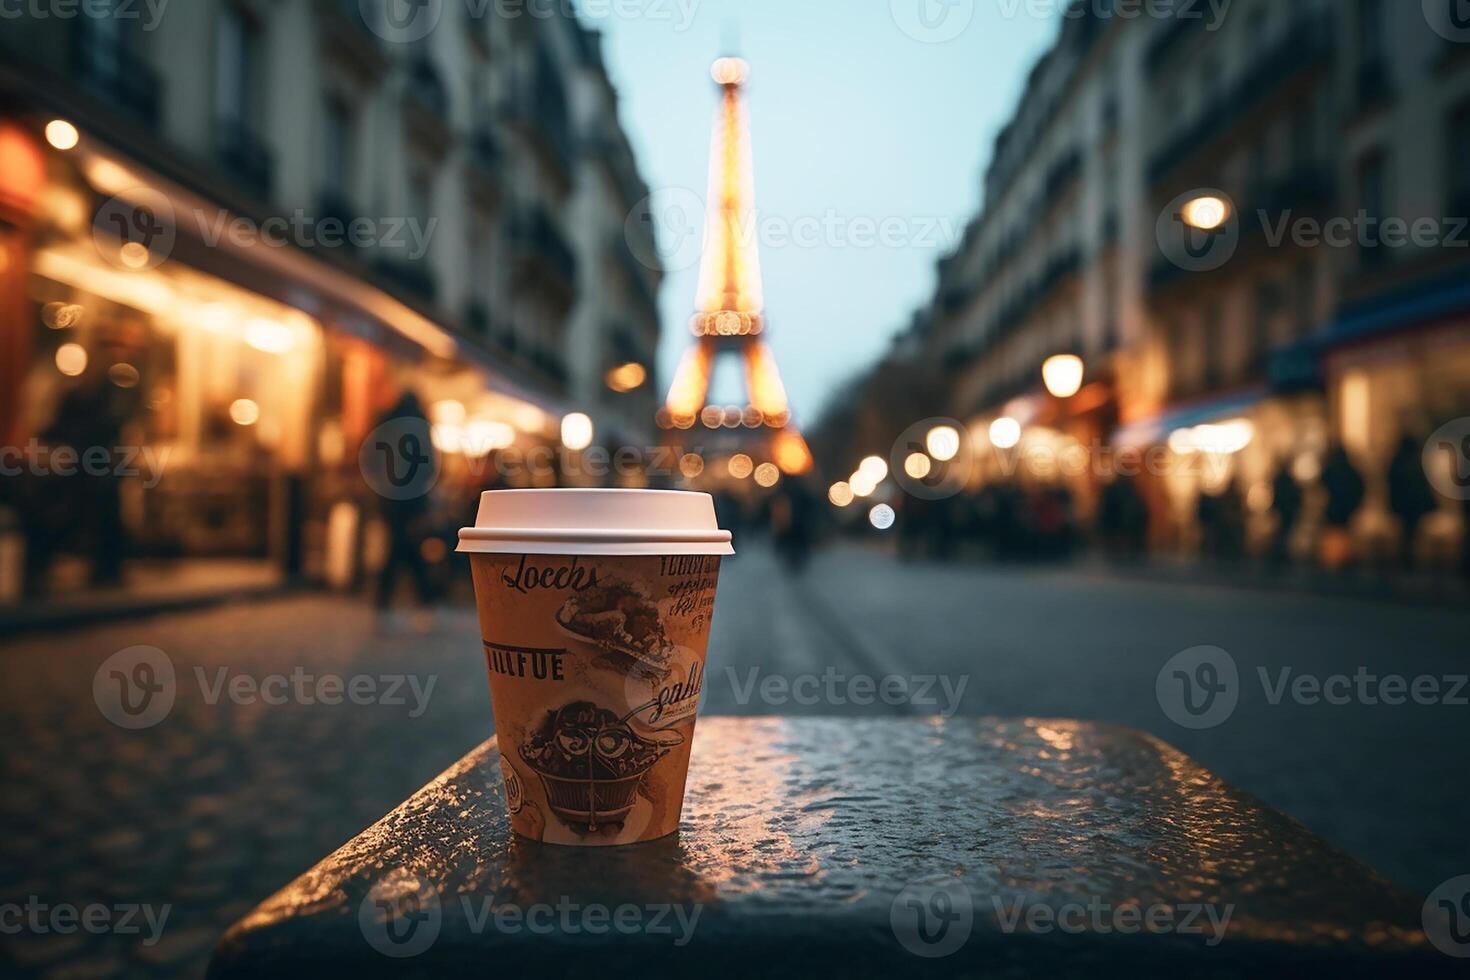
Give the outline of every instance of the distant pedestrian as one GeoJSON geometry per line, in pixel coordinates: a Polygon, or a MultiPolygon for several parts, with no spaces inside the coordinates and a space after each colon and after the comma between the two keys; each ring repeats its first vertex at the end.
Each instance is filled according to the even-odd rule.
{"type": "MultiPolygon", "coordinates": [[[[385,497],[382,502],[382,515],[388,531],[389,541],[388,553],[377,582],[375,602],[378,609],[387,610],[391,604],[399,575],[405,568],[411,573],[419,603],[427,607],[434,599],[436,590],[423,550],[424,543],[430,535],[430,501],[425,493],[399,500],[385,497]]],[[[394,406],[377,420],[378,427],[392,423],[405,423],[428,433],[428,422],[418,397],[410,390],[405,390],[394,406]]],[[[430,444],[421,446],[421,453],[432,454],[435,449],[430,444]]],[[[433,466],[431,457],[419,460],[417,464],[433,466]]]]}
{"type": "Polygon", "coordinates": [[[1390,508],[1399,520],[1401,529],[1400,559],[1404,569],[1412,569],[1419,529],[1424,518],[1436,509],[1437,501],[1424,469],[1422,443],[1404,434],[1389,465],[1388,484],[1390,508]]]}
{"type": "Polygon", "coordinates": [[[1288,564],[1291,554],[1291,538],[1295,531],[1302,510],[1304,495],[1293,473],[1290,460],[1283,459],[1278,467],[1272,483],[1272,512],[1276,519],[1271,551],[1271,561],[1278,566],[1288,564]]]}
{"type": "Polygon", "coordinates": [[[1327,504],[1324,516],[1325,528],[1321,548],[1322,563],[1329,569],[1338,570],[1352,563],[1355,551],[1350,530],[1351,521],[1361,507],[1365,494],[1364,480],[1344,447],[1338,445],[1329,452],[1322,474],[1322,483],[1327,496],[1327,504]]]}

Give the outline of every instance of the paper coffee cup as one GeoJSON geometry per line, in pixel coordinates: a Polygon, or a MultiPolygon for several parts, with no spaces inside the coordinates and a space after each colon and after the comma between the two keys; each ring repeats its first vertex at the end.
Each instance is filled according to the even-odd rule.
{"type": "Polygon", "coordinates": [[[493,491],[482,494],[475,527],[461,530],[458,551],[469,552],[511,827],[517,834],[534,840],[584,846],[627,844],[662,837],[678,829],[721,556],[733,553],[729,532],[719,530],[709,494],[673,491],[560,489],[493,491]]]}

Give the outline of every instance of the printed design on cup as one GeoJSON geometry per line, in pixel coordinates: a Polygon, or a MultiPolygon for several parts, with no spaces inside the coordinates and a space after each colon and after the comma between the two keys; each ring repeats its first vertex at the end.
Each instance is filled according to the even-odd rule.
{"type": "Polygon", "coordinates": [[[496,554],[471,555],[511,830],[522,836],[551,843],[582,845],[624,844],[661,837],[677,829],[705,667],[704,660],[719,568],[718,556],[612,556],[496,554]]]}
{"type": "Polygon", "coordinates": [[[660,674],[666,674],[673,652],[673,645],[666,634],[661,613],[644,589],[630,582],[610,581],[605,584],[595,585],[568,598],[557,613],[557,625],[572,638],[589,643],[609,653],[626,656],[645,665],[660,674]]]}
{"type": "Polygon", "coordinates": [[[640,732],[631,723],[631,719],[588,702],[574,702],[549,715],[543,727],[519,748],[522,760],[539,776],[553,813],[573,830],[593,834],[613,823],[621,825],[633,807],[645,776],[672,748],[683,743],[682,733],[669,729],[640,732]]]}

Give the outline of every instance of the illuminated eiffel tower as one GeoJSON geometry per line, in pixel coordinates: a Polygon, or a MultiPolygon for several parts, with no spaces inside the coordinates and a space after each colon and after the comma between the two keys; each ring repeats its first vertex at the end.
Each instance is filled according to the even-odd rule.
{"type": "Polygon", "coordinates": [[[739,58],[720,58],[711,72],[722,93],[712,141],[706,224],[695,315],[690,324],[696,340],[683,356],[658,419],[660,426],[671,430],[708,429],[712,444],[751,455],[754,463],[773,462],[788,476],[809,472],[813,461],[805,440],[793,425],[786,394],[772,351],[762,338],[766,326],[755,221],[753,163],[743,87],[749,76],[749,65],[739,58]],[[707,403],[715,363],[721,356],[738,356],[743,361],[748,404],[721,406],[707,403]]]}

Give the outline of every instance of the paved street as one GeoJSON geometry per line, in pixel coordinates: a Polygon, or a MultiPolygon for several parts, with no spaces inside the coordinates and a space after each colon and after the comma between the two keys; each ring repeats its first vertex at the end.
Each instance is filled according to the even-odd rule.
{"type": "MultiPolygon", "coordinates": [[[[1358,671],[1446,677],[1465,673],[1467,613],[1452,610],[1126,580],[1068,569],[906,565],[875,551],[846,547],[820,555],[800,583],[788,581],[767,551],[750,546],[729,563],[722,583],[706,683],[706,712],[859,715],[888,712],[1066,716],[1115,721],[1154,732],[1420,893],[1470,867],[1462,816],[1470,807],[1461,749],[1470,730],[1470,706],[1297,705],[1288,694],[1273,706],[1256,668],[1326,677],[1358,671]],[[1159,670],[1175,653],[1200,645],[1221,646],[1233,656],[1241,676],[1239,706],[1218,728],[1193,732],[1168,720],[1155,694],[1159,670]]],[[[0,647],[8,675],[0,699],[8,750],[1,759],[0,846],[3,901],[171,905],[161,940],[145,947],[138,936],[44,935],[5,944],[4,971],[82,977],[125,966],[143,975],[199,975],[220,929],[396,804],[493,730],[472,613],[466,607],[440,611],[430,623],[404,616],[386,625],[352,600],[308,595],[19,639],[0,647]],[[129,732],[106,720],[93,697],[93,676],[110,654],[142,643],[164,650],[175,668],[177,696],[170,713],[153,727],[129,732]],[[311,677],[371,678],[378,704],[269,702],[250,685],[298,670],[311,677]],[[393,692],[385,675],[409,675],[393,692]]]]}

